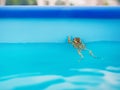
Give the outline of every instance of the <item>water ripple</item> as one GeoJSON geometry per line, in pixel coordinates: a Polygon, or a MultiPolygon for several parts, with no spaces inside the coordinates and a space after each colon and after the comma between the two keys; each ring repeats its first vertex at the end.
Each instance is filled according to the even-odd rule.
{"type": "Polygon", "coordinates": [[[66,76],[60,75],[54,75],[56,74],[50,75],[32,74],[28,75],[24,74],[18,75],[14,75],[5,77],[1,77],[0,80],[0,90],[44,90],[42,89],[47,90],[102,90],[120,90],[120,75],[119,71],[120,71],[119,67],[116,67],[110,66],[108,67],[107,67],[103,70],[92,68],[74,68],[70,69],[70,72],[76,72],[76,75],[73,75],[65,77],[66,76]],[[86,75],[82,74],[77,74],[80,72],[89,72],[89,74],[87,73],[86,75]],[[94,75],[93,74],[93,73],[99,73],[94,75]],[[118,71],[119,72],[114,72],[114,71],[118,71]]]}

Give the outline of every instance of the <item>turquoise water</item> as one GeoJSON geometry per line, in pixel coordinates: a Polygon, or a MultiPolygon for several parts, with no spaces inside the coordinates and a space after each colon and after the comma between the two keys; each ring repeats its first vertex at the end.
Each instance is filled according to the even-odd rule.
{"type": "Polygon", "coordinates": [[[0,19],[0,90],[102,90],[120,90],[120,52],[119,54],[120,48],[120,19],[33,19],[12,19],[8,18],[6,19],[0,19]],[[67,43],[67,35],[74,37],[80,37],[89,49],[91,49],[95,55],[100,58],[96,59],[90,56],[87,51],[82,51],[84,57],[82,60],[73,46],[67,43]]]}
{"type": "Polygon", "coordinates": [[[0,61],[1,59],[0,68],[0,90],[101,90],[99,89],[108,90],[119,90],[120,88],[120,58],[120,42],[93,42],[91,43],[86,43],[87,47],[93,51],[95,55],[96,55],[103,58],[99,59],[95,59],[89,55],[87,51],[83,51],[84,59],[81,60],[81,59],[76,50],[70,45],[66,43],[56,44],[58,43],[44,43],[14,44],[6,43],[0,44],[0,61]]]}
{"type": "Polygon", "coordinates": [[[62,42],[60,43],[66,42],[66,39],[68,35],[75,37],[81,37],[82,40],[86,42],[101,41],[120,41],[120,23],[120,19],[49,19],[51,18],[46,19],[42,19],[36,18],[37,19],[31,18],[18,18],[14,19],[8,18],[6,19],[0,19],[0,42],[11,42],[15,43],[38,42],[58,42],[56,43],[62,42]]]}

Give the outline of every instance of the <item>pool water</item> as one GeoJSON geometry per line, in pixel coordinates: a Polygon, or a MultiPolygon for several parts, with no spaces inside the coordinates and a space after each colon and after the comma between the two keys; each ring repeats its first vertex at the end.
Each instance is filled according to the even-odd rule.
{"type": "Polygon", "coordinates": [[[24,44],[18,43],[4,43],[0,44],[0,61],[1,59],[0,68],[0,90],[101,90],[99,89],[108,90],[119,90],[120,88],[120,52],[119,54],[120,48],[120,42],[93,42],[89,43],[86,43],[87,48],[91,49],[94,53],[97,56],[102,58],[100,58],[96,59],[90,56],[88,52],[87,51],[83,51],[84,58],[82,60],[73,46],[67,43],[22,43],[24,44]]]}
{"type": "Polygon", "coordinates": [[[30,43],[37,42],[44,42],[49,43],[47,42],[58,43],[65,43],[67,38],[67,36],[76,37],[80,37],[84,42],[103,41],[120,41],[120,23],[120,19],[76,19],[70,18],[66,19],[60,18],[62,19],[54,18],[49,18],[45,19],[39,18],[0,18],[0,42],[6,43],[23,43],[32,42],[30,43]]]}
{"type": "Polygon", "coordinates": [[[102,90],[120,90],[120,32],[120,19],[75,19],[71,18],[67,19],[63,18],[59,19],[55,18],[40,19],[42,18],[0,18],[0,90],[102,90]],[[86,44],[87,48],[92,50],[94,54],[99,58],[96,59],[91,57],[87,51],[82,51],[84,57],[82,60],[73,46],[67,43],[67,36],[76,37],[80,37],[85,44],[86,44]]]}

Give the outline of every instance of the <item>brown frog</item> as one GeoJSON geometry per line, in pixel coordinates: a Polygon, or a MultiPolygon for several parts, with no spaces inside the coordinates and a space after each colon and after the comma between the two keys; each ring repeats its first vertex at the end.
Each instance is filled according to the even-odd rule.
{"type": "Polygon", "coordinates": [[[91,50],[87,49],[85,45],[84,43],[83,45],[83,43],[79,37],[72,38],[74,39],[72,41],[69,35],[68,37],[68,43],[72,44],[77,50],[78,53],[81,57],[82,59],[84,57],[82,53],[80,52],[83,50],[87,50],[91,56],[93,56],[95,59],[96,57],[91,50]]]}

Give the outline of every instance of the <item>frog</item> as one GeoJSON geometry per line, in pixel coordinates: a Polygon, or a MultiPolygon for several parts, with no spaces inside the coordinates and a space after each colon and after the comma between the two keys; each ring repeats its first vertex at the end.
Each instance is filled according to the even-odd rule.
{"type": "Polygon", "coordinates": [[[93,54],[92,50],[91,50],[87,48],[86,47],[86,46],[82,41],[80,37],[74,37],[72,41],[70,36],[68,36],[68,43],[73,45],[74,47],[77,51],[81,58],[82,60],[84,57],[81,51],[85,50],[89,52],[89,53],[92,57],[96,58],[97,57],[93,54]]]}

